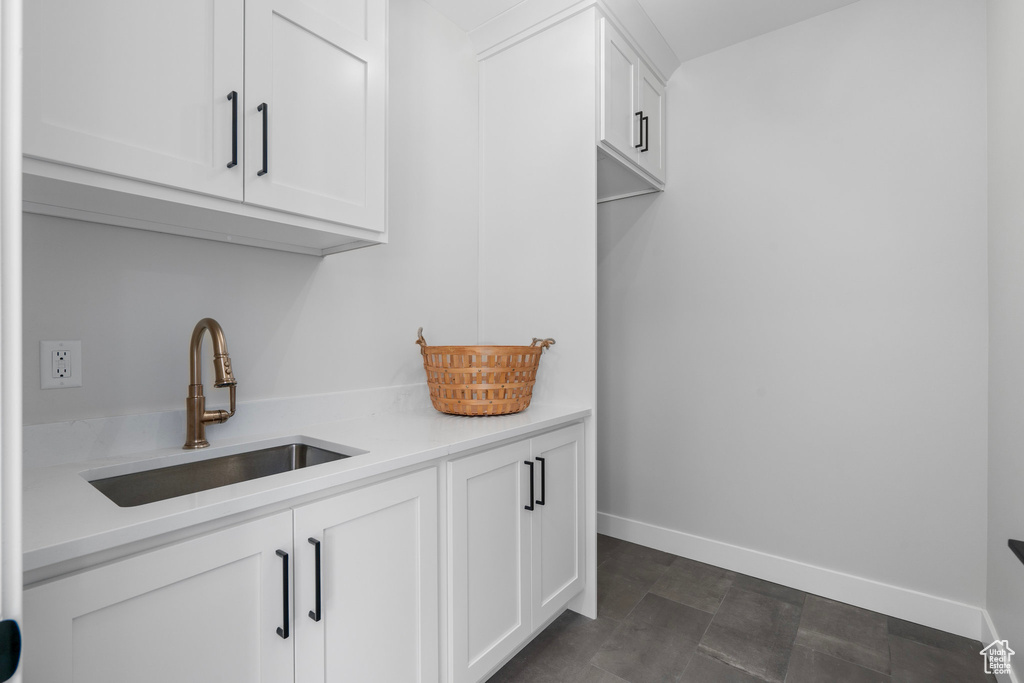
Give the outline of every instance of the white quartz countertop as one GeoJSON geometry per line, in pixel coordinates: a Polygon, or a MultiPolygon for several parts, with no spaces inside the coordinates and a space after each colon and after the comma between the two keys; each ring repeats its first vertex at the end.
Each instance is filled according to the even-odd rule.
{"type": "Polygon", "coordinates": [[[217,424],[207,428],[211,447],[197,451],[168,448],[25,470],[24,477],[23,522],[24,570],[30,571],[241,513],[249,512],[341,485],[574,422],[590,415],[590,408],[542,405],[535,403],[522,413],[498,417],[464,417],[444,415],[429,408],[372,415],[252,436],[218,439],[217,424]],[[367,452],[350,458],[130,508],[120,508],[92,486],[88,480],[227,455],[297,441],[332,450],[350,447],[367,452]]]}

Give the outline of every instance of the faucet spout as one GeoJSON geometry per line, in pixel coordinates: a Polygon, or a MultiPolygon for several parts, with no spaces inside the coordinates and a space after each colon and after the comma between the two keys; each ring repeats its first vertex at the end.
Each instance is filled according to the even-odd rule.
{"type": "Polygon", "coordinates": [[[190,343],[190,383],[186,400],[186,409],[187,429],[185,449],[206,448],[210,444],[205,437],[205,425],[209,423],[223,423],[235,414],[236,380],[233,374],[224,333],[218,322],[211,318],[204,318],[197,323],[193,331],[190,343]],[[201,375],[202,357],[202,339],[205,332],[209,332],[213,346],[215,375],[214,387],[229,387],[230,399],[230,411],[218,410],[206,411],[201,375]]]}
{"type": "Polygon", "coordinates": [[[213,346],[214,362],[216,377],[214,387],[223,387],[232,386],[238,384],[232,373],[225,335],[222,328],[218,322],[211,318],[204,318],[197,323],[193,331],[190,343],[190,384],[202,384],[201,373],[201,365],[202,339],[204,332],[209,332],[213,346]]]}

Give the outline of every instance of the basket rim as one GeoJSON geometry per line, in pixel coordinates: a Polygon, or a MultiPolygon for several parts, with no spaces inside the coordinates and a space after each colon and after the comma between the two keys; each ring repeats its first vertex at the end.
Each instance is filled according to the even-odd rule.
{"type": "Polygon", "coordinates": [[[508,346],[489,345],[491,346],[422,346],[423,353],[446,353],[458,355],[496,355],[495,350],[498,353],[505,353],[509,355],[527,353],[539,353],[543,351],[543,347],[526,345],[508,346]],[[499,351],[501,350],[516,350],[514,351],[499,351]]]}

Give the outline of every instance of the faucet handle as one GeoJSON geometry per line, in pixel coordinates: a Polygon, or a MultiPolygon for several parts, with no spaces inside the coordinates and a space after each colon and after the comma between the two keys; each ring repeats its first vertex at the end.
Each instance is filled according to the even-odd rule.
{"type": "Polygon", "coordinates": [[[215,410],[205,410],[203,414],[202,421],[204,424],[209,423],[224,423],[236,413],[236,384],[228,385],[230,395],[229,412],[221,409],[215,410]]]}

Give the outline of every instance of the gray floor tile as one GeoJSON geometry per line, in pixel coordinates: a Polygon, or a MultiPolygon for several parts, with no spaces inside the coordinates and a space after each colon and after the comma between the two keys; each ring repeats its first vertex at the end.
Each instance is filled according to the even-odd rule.
{"type": "Polygon", "coordinates": [[[563,681],[570,680],[589,665],[589,661],[614,631],[618,623],[607,619],[592,620],[567,610],[541,633],[499,672],[509,677],[505,678],[494,677],[490,680],[505,682],[534,680],[554,675],[553,680],[563,681]]]}
{"type": "Polygon", "coordinates": [[[530,679],[526,677],[526,660],[520,660],[518,655],[487,679],[487,683],[524,683],[530,679]]]}
{"type": "Polygon", "coordinates": [[[567,673],[584,667],[613,633],[618,624],[614,620],[602,619],[593,620],[568,610],[548,630],[552,632],[550,641],[537,656],[537,660],[553,671],[567,673]]]}
{"type": "Polygon", "coordinates": [[[622,620],[629,614],[646,594],[651,584],[646,581],[639,581],[603,570],[598,571],[598,598],[597,603],[598,617],[622,620]]]}
{"type": "Polygon", "coordinates": [[[594,666],[589,666],[576,677],[569,683],[627,683],[625,680],[609,672],[604,671],[594,666]]]}
{"type": "Polygon", "coordinates": [[[801,607],[778,597],[741,589],[734,585],[728,592],[699,646],[699,651],[734,667],[774,683],[783,683],[790,651],[799,626],[801,607]]]}
{"type": "Polygon", "coordinates": [[[648,595],[616,630],[590,662],[594,665],[631,683],[673,683],[679,680],[696,649],[699,640],[711,619],[711,614],[656,596],[648,595]]]}
{"type": "Polygon", "coordinates": [[[802,591],[741,574],[736,574],[733,583],[735,587],[775,598],[799,606],[803,604],[806,594],[802,591]]]}
{"type": "Polygon", "coordinates": [[[621,545],[622,541],[609,536],[599,534],[597,537],[597,564],[599,566],[614,553],[615,550],[621,545]]]}
{"type": "Polygon", "coordinates": [[[661,565],[667,568],[677,557],[669,553],[652,548],[621,540],[614,552],[617,555],[622,555],[647,562],[661,565]]]}
{"type": "Polygon", "coordinates": [[[647,594],[629,616],[627,621],[665,629],[670,631],[682,640],[691,641],[695,644],[700,641],[713,617],[703,611],[680,604],[657,595],[647,594]]]}
{"type": "Polygon", "coordinates": [[[983,672],[980,643],[898,619],[886,617],[775,584],[673,556],[663,552],[604,536],[598,538],[598,550],[602,558],[598,574],[598,620],[593,621],[567,611],[490,679],[490,683],[646,683],[651,680],[678,683],[968,683],[997,683],[983,672]],[[883,648],[889,652],[889,677],[881,663],[883,648]],[[879,644],[879,623],[884,624],[886,649],[879,644]]]}
{"type": "Polygon", "coordinates": [[[534,665],[529,665],[521,662],[519,666],[514,666],[514,660],[507,663],[504,667],[487,679],[487,683],[530,683],[547,678],[549,683],[553,683],[551,678],[552,674],[534,665]]]}
{"type": "Polygon", "coordinates": [[[685,671],[680,683],[763,683],[763,679],[756,677],[698,652],[691,660],[685,671]]]}
{"type": "Polygon", "coordinates": [[[785,683],[890,683],[891,679],[888,675],[862,667],[850,662],[801,646],[795,646],[792,651],[785,683]]]}
{"type": "Polygon", "coordinates": [[[979,654],[953,652],[894,636],[890,636],[890,646],[893,683],[995,683],[995,678],[984,673],[983,660],[979,654]]]}
{"type": "Polygon", "coordinates": [[[633,553],[624,553],[616,550],[601,566],[603,573],[612,574],[633,580],[644,585],[645,592],[658,581],[667,570],[671,562],[662,563],[656,558],[633,553]]]}
{"type": "Polygon", "coordinates": [[[736,576],[733,572],[685,558],[677,557],[651,589],[652,593],[686,605],[712,613],[716,612],[721,602],[736,576]]]}
{"type": "Polygon", "coordinates": [[[887,616],[813,595],[808,595],[804,603],[801,620],[795,643],[881,673],[889,675],[890,669],[887,616]]]}
{"type": "Polygon", "coordinates": [[[978,654],[984,645],[980,642],[950,633],[892,617],[887,617],[889,634],[941,649],[968,654],[978,654]]]}

